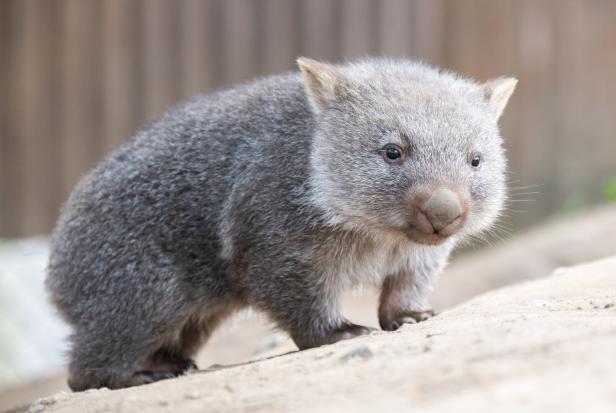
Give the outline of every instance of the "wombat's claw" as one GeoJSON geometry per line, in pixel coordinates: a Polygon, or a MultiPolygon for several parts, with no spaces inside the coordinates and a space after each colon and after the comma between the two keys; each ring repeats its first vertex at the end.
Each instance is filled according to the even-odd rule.
{"type": "Polygon", "coordinates": [[[383,330],[392,331],[399,329],[402,325],[407,324],[414,324],[425,321],[430,318],[436,315],[436,311],[429,309],[428,310],[408,311],[401,315],[391,320],[387,320],[381,323],[383,330]]]}
{"type": "Polygon", "coordinates": [[[169,361],[168,367],[178,376],[185,374],[188,374],[199,369],[196,364],[191,358],[185,358],[177,360],[169,361]]]}
{"type": "Polygon", "coordinates": [[[334,332],[333,337],[333,342],[349,339],[363,335],[367,335],[376,330],[373,328],[363,326],[349,323],[344,325],[334,332]]]}
{"type": "MultiPolygon", "coordinates": [[[[184,374],[188,374],[199,369],[196,364],[192,359],[187,358],[174,363],[175,368],[171,370],[149,371],[148,370],[135,373],[130,383],[131,386],[136,386],[146,384],[150,384],[158,381],[176,378],[184,374]]],[[[166,368],[172,367],[174,365],[171,365],[166,368]]]]}
{"type": "Polygon", "coordinates": [[[375,329],[347,322],[322,334],[310,336],[302,336],[293,339],[300,350],[304,350],[310,348],[318,347],[323,345],[332,344],[339,341],[354,338],[363,335],[367,335],[376,330],[375,329]]]}
{"type": "Polygon", "coordinates": [[[134,374],[128,386],[137,386],[146,384],[150,384],[158,381],[170,379],[178,377],[177,373],[169,371],[142,371],[134,374]]]}
{"type": "Polygon", "coordinates": [[[425,321],[430,318],[436,315],[435,311],[431,309],[426,309],[428,310],[412,311],[407,313],[405,318],[410,318],[417,322],[425,321]]]}
{"type": "Polygon", "coordinates": [[[195,371],[198,370],[198,367],[195,362],[191,359],[187,359],[185,362],[185,364],[182,370],[182,374],[187,374],[195,371]]]}

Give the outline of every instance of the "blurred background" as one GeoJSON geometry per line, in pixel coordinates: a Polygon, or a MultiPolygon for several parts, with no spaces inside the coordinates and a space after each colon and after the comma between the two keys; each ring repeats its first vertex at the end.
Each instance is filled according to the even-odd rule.
{"type": "MultiPolygon", "coordinates": [[[[62,366],[65,329],[45,303],[41,282],[46,259],[47,240],[61,205],[80,176],[149,120],[161,114],[168,105],[193,95],[261,76],[295,68],[295,59],[301,55],[335,62],[368,55],[406,56],[427,61],[481,80],[504,75],[516,76],[520,81],[501,122],[510,161],[510,179],[514,195],[506,225],[512,233],[554,217],[563,217],[574,211],[584,214],[590,207],[616,198],[616,2],[608,0],[380,0],[0,0],[0,239],[0,318],[0,391],[56,371],[62,366]]],[[[601,239],[601,253],[616,252],[616,239],[601,239]]],[[[572,251],[565,250],[566,257],[539,268],[569,263],[572,251]]],[[[579,240],[567,245],[579,249],[579,240]]],[[[595,250],[581,258],[600,254],[595,250]]]]}
{"type": "Polygon", "coordinates": [[[61,204],[81,175],[146,122],[180,99],[259,76],[295,68],[294,60],[300,55],[333,61],[368,55],[386,55],[416,57],[482,80],[505,74],[519,77],[520,83],[502,121],[515,185],[539,184],[541,194],[530,209],[513,217],[516,227],[529,225],[563,209],[580,207],[600,201],[616,164],[616,23],[616,3],[609,0],[576,1],[406,0],[97,0],[1,0],[0,5],[0,222],[1,237],[31,236],[50,232],[61,204]]]}

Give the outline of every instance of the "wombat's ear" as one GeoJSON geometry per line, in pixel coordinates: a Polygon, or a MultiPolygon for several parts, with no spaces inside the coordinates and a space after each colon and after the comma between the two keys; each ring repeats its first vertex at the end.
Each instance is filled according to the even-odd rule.
{"type": "Polygon", "coordinates": [[[306,89],[315,109],[318,111],[324,106],[333,101],[339,96],[341,87],[341,77],[339,72],[335,66],[304,57],[297,58],[297,63],[302,72],[306,89]]]}
{"type": "Polygon", "coordinates": [[[494,79],[487,82],[483,85],[484,91],[484,95],[490,107],[498,119],[502,113],[507,104],[507,103],[515,88],[518,81],[517,79],[510,77],[499,77],[501,78],[494,79]]]}

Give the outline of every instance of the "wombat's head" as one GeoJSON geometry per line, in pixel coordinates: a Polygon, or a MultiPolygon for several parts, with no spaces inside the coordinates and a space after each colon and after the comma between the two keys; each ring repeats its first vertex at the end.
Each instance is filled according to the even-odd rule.
{"type": "Polygon", "coordinates": [[[314,199],[327,214],[332,223],[368,230],[377,229],[402,233],[414,241],[427,244],[437,244],[454,235],[473,234],[490,226],[501,211],[505,197],[505,177],[506,161],[497,122],[517,82],[514,78],[500,78],[481,85],[412,61],[376,59],[337,66],[300,57],[298,63],[302,71],[307,92],[317,119],[318,128],[313,143],[311,164],[313,169],[312,183],[314,199]]]}

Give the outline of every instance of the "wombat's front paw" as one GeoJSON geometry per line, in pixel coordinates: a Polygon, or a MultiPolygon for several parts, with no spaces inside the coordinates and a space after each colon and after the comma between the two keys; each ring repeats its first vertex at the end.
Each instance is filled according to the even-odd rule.
{"type": "Polygon", "coordinates": [[[345,322],[343,325],[324,334],[320,334],[317,336],[307,336],[303,335],[299,337],[292,337],[300,350],[311,348],[333,343],[344,340],[368,334],[376,330],[372,328],[345,322]]]}
{"type": "Polygon", "coordinates": [[[427,310],[411,311],[406,311],[395,316],[391,318],[381,318],[379,321],[382,329],[388,331],[393,331],[398,329],[404,324],[413,324],[424,321],[432,317],[436,314],[434,310],[428,309],[427,310]]]}

